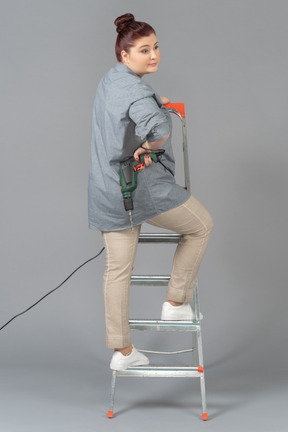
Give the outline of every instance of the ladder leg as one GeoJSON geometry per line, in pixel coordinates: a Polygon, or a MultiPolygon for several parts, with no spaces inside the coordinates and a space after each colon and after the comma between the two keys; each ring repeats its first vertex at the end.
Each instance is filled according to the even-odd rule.
{"type": "Polygon", "coordinates": [[[192,332],[192,338],[193,354],[193,366],[195,366],[199,365],[197,353],[198,351],[197,340],[197,336],[195,332],[192,332]]]}
{"type": "Polygon", "coordinates": [[[200,309],[199,294],[198,281],[197,279],[196,284],[194,290],[193,301],[193,305],[196,317],[196,320],[200,320],[200,309]]]}
{"type": "Polygon", "coordinates": [[[202,343],[201,328],[200,326],[197,332],[198,346],[198,350],[199,366],[202,367],[202,372],[200,378],[201,397],[202,401],[202,419],[204,420],[208,420],[207,408],[206,403],[206,399],[205,380],[204,371],[203,354],[202,343]]]}
{"type": "MultiPolygon", "coordinates": [[[[199,364],[198,362],[199,368],[200,370],[201,368],[200,385],[201,390],[202,408],[202,419],[204,420],[208,420],[207,408],[206,403],[206,395],[205,384],[204,367],[203,352],[202,339],[201,326],[199,321],[199,327],[197,331],[197,349],[199,364]]],[[[196,283],[194,294],[194,299],[196,319],[200,320],[200,304],[199,297],[198,280],[196,283]]]]}
{"type": "MultiPolygon", "coordinates": [[[[198,358],[198,354],[197,356],[198,351],[197,342],[197,336],[195,332],[192,332],[192,338],[193,356],[193,366],[195,366],[199,365],[198,358]]],[[[195,293],[196,289],[195,288],[192,302],[192,308],[195,313],[196,310],[196,297],[195,293]]]]}
{"type": "Polygon", "coordinates": [[[110,398],[110,404],[108,412],[108,418],[113,418],[114,400],[115,392],[117,371],[113,370],[112,375],[111,385],[110,398]]]}

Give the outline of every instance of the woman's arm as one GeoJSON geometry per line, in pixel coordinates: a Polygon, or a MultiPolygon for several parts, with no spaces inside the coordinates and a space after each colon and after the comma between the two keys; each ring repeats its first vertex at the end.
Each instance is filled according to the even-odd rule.
{"type": "MultiPolygon", "coordinates": [[[[150,142],[146,141],[143,145],[136,150],[134,154],[134,157],[138,162],[140,154],[149,153],[149,150],[154,151],[158,149],[163,146],[163,145],[169,137],[170,133],[163,138],[159,140],[150,142]]],[[[166,97],[160,96],[161,101],[163,105],[168,103],[170,102],[168,98],[166,97]]],[[[145,165],[148,166],[153,162],[149,156],[145,158],[145,165]]]]}

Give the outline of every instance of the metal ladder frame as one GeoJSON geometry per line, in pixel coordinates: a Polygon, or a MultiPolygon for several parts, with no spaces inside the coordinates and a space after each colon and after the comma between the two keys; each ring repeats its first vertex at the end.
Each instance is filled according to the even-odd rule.
{"type": "MultiPolygon", "coordinates": [[[[123,371],[112,370],[112,376],[110,398],[110,404],[108,412],[108,418],[112,418],[114,414],[114,400],[117,376],[122,377],[183,377],[192,378],[196,377],[200,378],[200,385],[202,405],[202,420],[208,420],[206,404],[206,398],[203,355],[200,315],[199,290],[197,281],[194,291],[192,306],[195,312],[195,321],[175,321],[147,320],[129,319],[130,329],[162,331],[177,331],[192,332],[192,339],[193,365],[188,367],[176,366],[172,367],[158,366],[151,366],[131,367],[123,371]]],[[[188,151],[185,112],[184,103],[170,103],[165,105],[171,113],[175,114],[180,118],[182,125],[183,148],[185,187],[190,193],[190,178],[188,158],[188,151]]],[[[139,236],[139,243],[178,243],[181,238],[181,234],[171,233],[141,233],[139,236]]],[[[132,275],[131,278],[131,285],[147,285],[160,286],[167,285],[170,279],[170,276],[149,275],[141,276],[132,275]]]]}

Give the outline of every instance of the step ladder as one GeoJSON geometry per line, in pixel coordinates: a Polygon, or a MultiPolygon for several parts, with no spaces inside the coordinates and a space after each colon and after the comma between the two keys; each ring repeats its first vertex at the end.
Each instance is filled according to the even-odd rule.
{"type": "MultiPolygon", "coordinates": [[[[200,311],[198,283],[196,283],[192,303],[192,307],[195,312],[195,320],[191,321],[171,321],[131,319],[129,321],[130,329],[137,330],[170,331],[191,332],[192,336],[192,347],[190,351],[192,352],[192,365],[187,367],[177,366],[168,367],[166,366],[151,366],[131,367],[123,371],[112,370],[112,376],[110,398],[110,404],[108,412],[108,418],[112,418],[114,414],[114,400],[117,377],[173,377],[200,378],[200,384],[202,404],[202,420],[208,420],[206,405],[205,383],[203,357],[202,341],[200,317],[200,311]]],[[[183,151],[185,183],[185,187],[190,193],[190,181],[185,113],[185,107],[183,103],[170,103],[165,105],[171,112],[180,118],[182,125],[183,151]]],[[[178,243],[181,238],[181,234],[171,233],[141,233],[139,237],[139,243],[178,243]]],[[[140,275],[142,276],[131,275],[131,285],[167,286],[171,276],[159,275],[140,275]]]]}

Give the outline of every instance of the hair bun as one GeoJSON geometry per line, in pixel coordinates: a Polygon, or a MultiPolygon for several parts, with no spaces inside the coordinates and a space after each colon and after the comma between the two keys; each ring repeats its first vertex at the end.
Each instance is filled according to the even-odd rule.
{"type": "Polygon", "coordinates": [[[129,25],[134,21],[135,21],[134,15],[130,13],[127,13],[115,19],[114,24],[115,24],[117,28],[116,29],[117,33],[120,33],[123,29],[129,25]]]}

